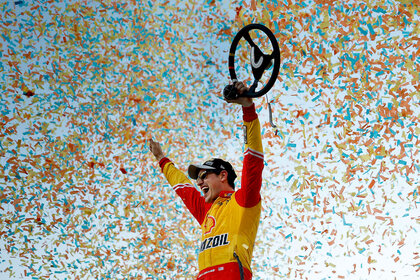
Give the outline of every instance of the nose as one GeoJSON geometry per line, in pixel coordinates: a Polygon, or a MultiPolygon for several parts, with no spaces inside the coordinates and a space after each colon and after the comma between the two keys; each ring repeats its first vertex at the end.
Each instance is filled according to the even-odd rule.
{"type": "Polygon", "coordinates": [[[197,185],[201,187],[201,185],[205,182],[200,178],[198,177],[196,181],[197,185]]]}

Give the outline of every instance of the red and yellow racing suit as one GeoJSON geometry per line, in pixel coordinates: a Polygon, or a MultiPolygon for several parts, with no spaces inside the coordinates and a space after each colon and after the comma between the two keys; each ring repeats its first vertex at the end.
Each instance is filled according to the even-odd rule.
{"type": "Polygon", "coordinates": [[[222,192],[213,203],[206,203],[200,192],[196,189],[188,178],[167,158],[163,158],[159,163],[166,178],[186,206],[201,226],[202,231],[198,262],[199,262],[199,274],[197,279],[201,280],[220,279],[240,279],[240,269],[235,254],[238,258],[243,267],[244,279],[252,279],[251,260],[261,212],[261,200],[260,191],[262,183],[262,174],[264,163],[260,124],[254,105],[247,107],[242,107],[244,124],[245,148],[241,184],[241,188],[234,192],[222,192]]]}

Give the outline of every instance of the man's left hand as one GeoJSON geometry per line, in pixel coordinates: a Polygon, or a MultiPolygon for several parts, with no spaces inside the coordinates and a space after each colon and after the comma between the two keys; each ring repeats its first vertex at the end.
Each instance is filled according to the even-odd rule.
{"type": "Polygon", "coordinates": [[[234,85],[238,91],[239,96],[237,99],[229,100],[225,99],[226,102],[231,103],[239,104],[243,106],[244,107],[248,107],[252,105],[253,103],[253,102],[252,98],[240,96],[242,95],[248,91],[250,89],[242,82],[236,82],[234,85]]]}

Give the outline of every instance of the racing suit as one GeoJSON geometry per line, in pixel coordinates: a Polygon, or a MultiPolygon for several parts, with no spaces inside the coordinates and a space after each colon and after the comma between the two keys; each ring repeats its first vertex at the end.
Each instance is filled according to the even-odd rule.
{"type": "Polygon", "coordinates": [[[245,149],[241,182],[241,188],[234,192],[221,192],[216,200],[212,203],[206,203],[200,192],[196,189],[188,178],[167,158],[161,159],[159,163],[162,170],[169,183],[201,226],[202,233],[198,260],[199,268],[198,280],[223,279],[240,279],[241,269],[245,279],[252,279],[251,261],[254,244],[258,228],[261,210],[261,200],[260,191],[262,183],[262,173],[264,165],[264,160],[260,125],[254,105],[247,107],[242,107],[243,112],[245,149]]]}

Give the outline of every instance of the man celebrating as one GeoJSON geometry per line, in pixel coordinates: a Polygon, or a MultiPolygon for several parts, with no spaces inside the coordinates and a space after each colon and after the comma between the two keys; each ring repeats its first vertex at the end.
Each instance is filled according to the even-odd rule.
{"type": "Polygon", "coordinates": [[[249,89],[242,83],[236,82],[235,86],[239,93],[239,97],[234,100],[226,100],[227,102],[242,105],[244,128],[245,151],[244,155],[241,188],[235,191],[234,181],[237,176],[231,164],[221,159],[214,158],[203,163],[190,165],[188,169],[188,175],[195,180],[203,195],[194,187],[189,179],[180,171],[174,165],[163,153],[160,144],[150,139],[150,150],[159,162],[161,169],[169,183],[201,226],[202,231],[198,262],[199,262],[199,271],[198,280],[228,279],[226,280],[252,279],[251,266],[252,253],[259,223],[261,208],[261,200],[260,191],[262,183],[262,174],[264,162],[260,125],[252,98],[240,97],[249,89]]]}

